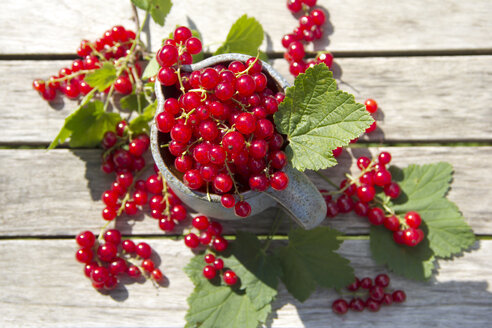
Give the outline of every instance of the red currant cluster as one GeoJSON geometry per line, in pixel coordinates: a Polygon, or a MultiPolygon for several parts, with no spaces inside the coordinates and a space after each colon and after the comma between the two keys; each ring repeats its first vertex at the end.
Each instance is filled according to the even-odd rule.
{"type": "Polygon", "coordinates": [[[381,305],[391,305],[394,303],[401,303],[405,301],[406,295],[404,291],[400,290],[396,290],[391,293],[384,290],[389,286],[390,280],[389,276],[385,274],[380,274],[374,278],[374,283],[371,278],[367,277],[360,280],[356,277],[355,282],[346,287],[351,293],[352,291],[354,297],[347,303],[347,301],[341,298],[336,300],[332,303],[332,309],[335,314],[345,314],[349,309],[353,311],[360,312],[366,308],[373,313],[379,311],[381,305]]]}
{"type": "Polygon", "coordinates": [[[282,46],[288,50],[284,56],[290,65],[289,69],[291,74],[295,76],[305,72],[306,69],[320,63],[325,63],[330,69],[333,63],[333,56],[330,52],[321,53],[314,60],[304,61],[305,54],[304,43],[309,43],[321,38],[323,34],[321,26],[325,23],[326,19],[325,13],[320,9],[315,9],[310,11],[316,4],[317,0],[287,0],[287,8],[294,14],[304,10],[304,15],[299,18],[299,25],[294,29],[292,33],[284,35],[282,39],[282,46]]]}
{"type": "Polygon", "coordinates": [[[288,177],[282,170],[287,163],[287,157],[283,151],[284,139],[275,129],[272,116],[278,109],[278,105],[284,98],[284,94],[279,92],[275,93],[268,85],[267,77],[262,71],[262,63],[256,58],[250,58],[245,63],[238,61],[229,62],[228,66],[219,65],[192,72],[181,72],[181,64],[187,64],[191,61],[181,59],[184,53],[193,53],[189,48],[192,33],[185,27],[179,27],[174,33],[174,40],[167,40],[156,56],[161,67],[157,79],[165,86],[176,86],[182,93],[179,97],[166,99],[163,111],[156,116],[156,128],[166,135],[170,141],[165,147],[174,158],[174,168],[183,174],[183,181],[190,189],[208,192],[211,185],[214,192],[221,195],[221,204],[227,208],[235,207],[235,214],[241,217],[247,217],[251,212],[251,207],[242,197],[241,192],[250,189],[257,191],[265,191],[270,186],[277,190],[285,190],[289,181],[288,177]],[[233,194],[239,198],[238,202],[233,194]]]}
{"type": "Polygon", "coordinates": [[[217,272],[222,272],[222,278],[225,283],[230,286],[234,285],[238,282],[238,278],[235,272],[231,270],[224,270],[224,263],[222,259],[218,258],[212,254],[205,254],[204,260],[207,265],[203,269],[203,276],[210,280],[214,279],[217,275],[217,272]]]}
{"type": "Polygon", "coordinates": [[[392,181],[392,174],[387,170],[386,166],[391,160],[391,155],[387,152],[381,152],[377,159],[372,161],[366,157],[360,157],[357,161],[357,165],[361,172],[358,177],[353,177],[347,174],[347,178],[341,182],[339,191],[333,192],[329,192],[325,190],[321,190],[327,205],[327,217],[334,217],[340,213],[347,213],[353,210],[358,216],[368,217],[369,222],[374,225],[384,225],[388,230],[393,231],[393,236],[396,243],[414,247],[424,239],[424,232],[419,228],[421,221],[420,215],[416,212],[408,212],[403,219],[394,213],[387,205],[385,201],[376,197],[376,188],[380,188],[391,199],[395,199],[399,197],[400,193],[400,187],[396,182],[392,181]],[[331,195],[336,195],[341,194],[335,201],[331,195]]]}
{"type": "Polygon", "coordinates": [[[103,210],[102,215],[104,220],[111,221],[124,212],[128,215],[135,215],[138,211],[138,206],[144,206],[147,202],[148,197],[146,187],[146,183],[142,180],[135,181],[134,174],[141,171],[147,166],[143,156],[148,149],[150,144],[150,140],[147,134],[144,133],[132,138],[128,130],[126,121],[120,121],[116,127],[116,132],[108,131],[103,135],[102,146],[106,150],[103,155],[103,159],[102,170],[106,173],[116,172],[117,175],[111,189],[104,192],[101,198],[107,207],[103,210]]]}
{"type": "Polygon", "coordinates": [[[144,277],[148,277],[158,283],[163,280],[163,274],[160,269],[156,267],[154,261],[150,258],[152,253],[152,249],[147,243],[143,242],[136,244],[130,239],[122,240],[120,231],[113,229],[108,229],[97,241],[92,231],[85,231],[76,236],[76,242],[80,247],[76,253],[76,259],[81,263],[85,264],[84,273],[92,282],[94,288],[100,290],[112,290],[117,286],[118,282],[117,276],[121,276],[125,274],[132,278],[137,279],[141,277],[143,272],[144,277]]]}
{"type": "MultiPolygon", "coordinates": [[[[77,59],[72,62],[71,66],[60,69],[59,74],[52,77],[46,81],[39,79],[33,81],[33,88],[40,93],[43,98],[47,101],[51,101],[55,99],[58,90],[69,99],[76,99],[80,96],[85,96],[93,89],[84,79],[85,75],[101,67],[103,63],[109,61],[116,64],[119,59],[131,54],[130,48],[134,42],[136,36],[134,32],[130,30],[126,30],[123,26],[118,25],[105,32],[102,37],[93,42],[84,39],[77,50],[77,54],[83,59],[77,59]]],[[[141,68],[138,63],[134,63],[132,67],[128,67],[114,83],[114,89],[121,94],[128,94],[132,92],[133,88],[133,81],[141,75],[141,68]]],[[[109,87],[105,92],[109,93],[109,87]]]]}

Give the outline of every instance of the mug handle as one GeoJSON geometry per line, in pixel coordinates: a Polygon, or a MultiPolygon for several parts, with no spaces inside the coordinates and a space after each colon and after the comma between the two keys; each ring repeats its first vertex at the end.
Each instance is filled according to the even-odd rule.
{"type": "Polygon", "coordinates": [[[327,206],[322,196],[316,187],[305,174],[288,165],[283,169],[289,178],[289,183],[286,189],[279,191],[270,188],[264,193],[279,203],[287,212],[292,218],[297,223],[304,229],[311,229],[319,225],[326,218],[327,206]]]}

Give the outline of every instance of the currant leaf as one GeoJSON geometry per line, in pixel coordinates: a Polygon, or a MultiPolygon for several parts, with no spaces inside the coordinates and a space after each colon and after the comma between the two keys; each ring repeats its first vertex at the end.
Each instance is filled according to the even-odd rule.
{"type": "Polygon", "coordinates": [[[144,80],[157,75],[160,67],[154,55],[149,61],[142,75],[142,79],[144,80]]]}
{"type": "Polygon", "coordinates": [[[263,43],[264,33],[262,25],[253,17],[249,17],[245,14],[238,19],[232,26],[223,44],[216,50],[215,55],[227,53],[239,53],[253,56],[257,56],[259,46],[263,43]]]}
{"type": "Polygon", "coordinates": [[[154,117],[157,106],[157,101],[154,101],[154,102],[146,106],[141,114],[132,120],[129,124],[129,129],[135,134],[139,134],[143,132],[147,132],[150,131],[149,123],[154,117]]]}
{"type": "Polygon", "coordinates": [[[325,64],[320,64],[308,69],[305,73],[299,75],[295,80],[294,86],[287,89],[285,99],[279,106],[279,110],[274,116],[275,123],[279,132],[287,135],[289,142],[286,148],[286,153],[292,165],[297,169],[303,171],[307,169],[318,170],[333,166],[338,163],[331,152],[336,148],[348,145],[351,140],[360,136],[374,121],[363,105],[355,102],[353,95],[337,90],[336,82],[333,78],[331,72],[325,64]]]}
{"type": "MultiPolygon", "coordinates": [[[[260,308],[252,302],[251,298],[247,295],[248,291],[235,288],[220,283],[220,279],[216,278],[210,281],[203,277],[202,272],[204,264],[203,255],[198,255],[191,259],[190,263],[185,267],[185,271],[195,285],[195,289],[188,299],[189,308],[186,317],[187,323],[186,327],[247,327],[256,328],[260,323],[265,321],[271,309],[270,302],[262,308],[260,308]]],[[[229,260],[225,259],[226,266],[228,267],[229,260]]]]}
{"type": "Polygon", "coordinates": [[[133,111],[137,111],[137,113],[141,111],[140,108],[144,108],[144,107],[148,106],[148,102],[144,94],[140,93],[138,96],[134,93],[131,94],[126,96],[125,96],[120,99],[120,105],[122,109],[133,111]]]}
{"type": "Polygon", "coordinates": [[[91,87],[95,88],[99,91],[104,91],[114,83],[117,78],[116,73],[116,69],[114,65],[108,62],[105,62],[102,67],[86,75],[85,80],[91,87]]]}
{"type": "Polygon", "coordinates": [[[150,12],[151,16],[156,23],[162,26],[164,25],[165,19],[172,7],[172,3],[171,0],[131,0],[132,3],[137,7],[143,10],[150,12]]]}
{"type": "Polygon", "coordinates": [[[466,223],[457,206],[446,198],[452,178],[453,167],[448,163],[441,162],[435,164],[421,165],[411,165],[401,170],[395,167],[390,168],[394,181],[399,183],[401,190],[401,196],[387,205],[398,215],[402,217],[409,211],[415,211],[419,213],[422,219],[422,223],[420,227],[424,232],[425,238],[421,243],[414,247],[396,244],[393,239],[391,232],[381,227],[371,227],[370,242],[372,255],[378,263],[385,264],[394,271],[406,277],[418,280],[424,280],[429,279],[435,266],[435,258],[447,258],[460,253],[470,247],[476,240],[471,228],[466,223]]]}
{"type": "Polygon", "coordinates": [[[108,131],[114,131],[117,123],[122,120],[120,115],[116,113],[109,113],[104,111],[104,104],[100,101],[96,100],[78,108],[77,110],[66,118],[64,125],[58,135],[48,148],[50,149],[55,148],[57,144],[62,143],[68,138],[70,138],[69,147],[94,147],[99,145],[105,132],[108,131]]]}
{"type": "Polygon", "coordinates": [[[238,232],[236,240],[231,244],[231,251],[232,255],[225,260],[225,264],[237,274],[241,281],[241,288],[245,289],[248,296],[257,310],[267,307],[271,308],[270,304],[277,294],[278,278],[281,274],[280,264],[276,258],[268,254],[262,249],[262,245],[258,239],[254,234],[243,232],[238,232]]]}
{"type": "Polygon", "coordinates": [[[353,268],[349,265],[349,261],[333,251],[339,248],[341,241],[336,238],[340,233],[327,227],[319,227],[311,230],[296,229],[289,232],[289,244],[279,250],[278,255],[282,268],[282,280],[291,294],[301,302],[305,301],[318,286],[330,288],[341,288],[353,282],[354,278],[353,268]]]}

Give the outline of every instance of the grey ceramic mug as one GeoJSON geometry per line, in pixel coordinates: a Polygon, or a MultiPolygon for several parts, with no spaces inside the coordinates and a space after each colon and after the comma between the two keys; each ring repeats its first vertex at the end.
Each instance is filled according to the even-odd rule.
{"type": "MultiPolygon", "coordinates": [[[[270,188],[264,192],[246,191],[241,194],[252,207],[251,216],[259,213],[269,208],[280,204],[300,226],[306,229],[314,228],[322,222],[326,215],[326,204],[318,190],[305,174],[293,168],[288,165],[284,170],[289,177],[289,185],[284,191],[277,191],[270,188]]],[[[172,166],[172,157],[165,148],[158,146],[168,142],[167,136],[158,131],[153,120],[151,128],[151,146],[152,154],[156,164],[169,185],[180,199],[188,206],[200,213],[214,218],[231,220],[244,218],[235,216],[233,209],[224,208],[220,202],[220,195],[210,194],[210,200],[206,193],[190,190],[178,177],[179,173],[172,166]]],[[[244,62],[252,56],[237,54],[225,54],[211,57],[192,65],[182,66],[183,71],[192,71],[219,64],[225,64],[236,60],[244,62]]],[[[263,70],[269,80],[274,82],[277,89],[283,91],[289,86],[287,81],[267,63],[262,62],[263,70]]],[[[158,103],[156,115],[163,111],[163,107],[166,96],[170,96],[171,88],[164,87],[156,80],[155,91],[158,103]]]]}

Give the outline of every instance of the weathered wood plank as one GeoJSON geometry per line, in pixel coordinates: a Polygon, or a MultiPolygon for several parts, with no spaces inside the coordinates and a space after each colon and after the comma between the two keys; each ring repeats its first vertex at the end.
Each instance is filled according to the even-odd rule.
{"type": "MultiPolygon", "coordinates": [[[[109,188],[113,178],[99,171],[100,150],[57,150],[53,151],[37,150],[0,150],[0,183],[2,187],[0,191],[0,236],[45,236],[74,235],[85,229],[96,231],[104,224],[100,217],[103,206],[99,196],[109,188]]],[[[373,155],[383,150],[389,150],[392,154],[394,164],[403,167],[411,163],[430,163],[440,161],[449,161],[454,166],[455,172],[453,186],[448,197],[457,204],[477,234],[492,234],[489,200],[492,198],[490,169],[489,165],[492,161],[492,147],[394,147],[392,148],[357,148],[350,151],[357,156],[368,155],[369,150],[373,155]]],[[[276,210],[272,210],[255,219],[250,219],[224,225],[228,234],[236,229],[247,230],[257,233],[268,233],[276,210]]],[[[156,221],[149,217],[142,221],[142,216],[135,219],[123,218],[118,221],[118,227],[126,234],[161,234],[156,221]]],[[[340,216],[326,223],[348,234],[363,234],[368,232],[367,221],[353,214],[340,216]]],[[[338,183],[349,169],[353,172],[357,172],[354,161],[346,151],[340,158],[341,164],[326,171],[326,175],[338,183]]],[[[311,173],[310,178],[322,189],[330,186],[315,174],[311,173]]],[[[280,232],[288,231],[289,220],[285,220],[280,232]]]]}
{"type": "MultiPolygon", "coordinates": [[[[347,1],[319,0],[318,4],[329,12],[329,19],[324,28],[327,36],[316,46],[323,49],[327,47],[333,51],[383,51],[471,49],[492,49],[492,42],[490,38],[492,6],[488,0],[467,1],[449,0],[433,3],[423,0],[413,1],[410,5],[404,2],[351,0],[347,1]]],[[[31,0],[28,5],[21,1],[4,1],[0,6],[0,34],[1,54],[33,54],[74,53],[81,39],[95,39],[114,24],[122,24],[129,28],[135,28],[131,20],[132,12],[129,1],[87,1],[76,3],[72,1],[51,1],[31,0]],[[17,24],[21,16],[23,24],[17,24]]],[[[205,41],[214,50],[224,40],[231,25],[240,16],[245,13],[258,19],[268,34],[264,47],[268,52],[284,52],[280,42],[283,35],[292,31],[298,22],[285,8],[285,1],[266,1],[217,0],[213,2],[189,1],[176,1],[164,27],[151,23],[151,42],[154,50],[175,25],[187,24],[200,29],[205,41]]]]}
{"type": "MultiPolygon", "coordinates": [[[[452,141],[473,140],[492,141],[492,95],[489,91],[492,80],[492,56],[463,56],[461,57],[405,57],[383,58],[343,58],[336,61],[335,76],[340,79],[341,88],[354,94],[359,102],[371,97],[378,101],[382,110],[377,116],[379,128],[368,137],[373,141],[452,141]]],[[[31,88],[32,80],[36,78],[46,78],[70,63],[66,61],[0,61],[0,82],[3,87],[0,91],[0,102],[4,105],[0,115],[0,142],[21,144],[32,143],[49,143],[55,137],[63,123],[64,118],[75,108],[76,102],[59,99],[51,106],[42,100],[31,88]]],[[[280,59],[273,61],[274,67],[292,82],[285,60],[280,59]]]]}
{"type": "MultiPolygon", "coordinates": [[[[150,282],[128,284],[118,288],[107,296],[94,291],[82,272],[82,265],[74,260],[75,243],[71,240],[0,240],[0,263],[3,268],[3,277],[0,281],[0,326],[8,327],[50,326],[55,327],[92,326],[105,327],[180,327],[184,325],[184,316],[187,309],[186,297],[192,292],[192,285],[182,270],[193,254],[180,242],[167,239],[145,239],[159,255],[160,266],[169,281],[169,286],[156,290],[150,282]]],[[[392,275],[391,288],[406,290],[407,301],[390,309],[382,308],[379,314],[369,313],[349,313],[342,317],[332,314],[330,306],[332,301],[338,297],[333,290],[320,289],[302,304],[293,299],[282,285],[278,298],[274,303],[273,327],[394,327],[394,322],[404,322],[404,327],[486,327],[492,318],[490,311],[492,304],[492,270],[487,261],[492,255],[492,241],[480,241],[476,250],[452,261],[440,261],[439,275],[432,282],[420,283],[411,281],[392,275]]],[[[350,259],[358,276],[373,276],[385,270],[371,261],[367,240],[344,241],[339,253],[350,259]]]]}

